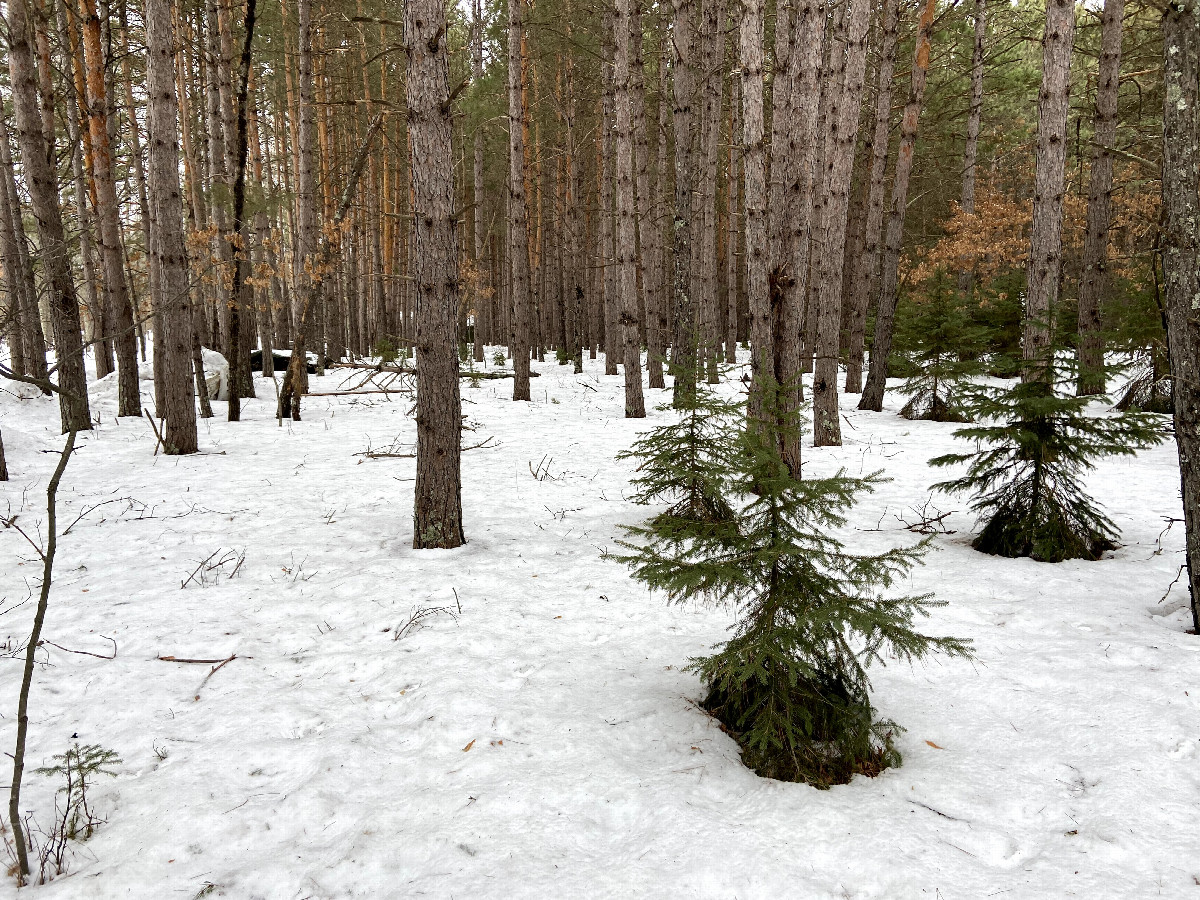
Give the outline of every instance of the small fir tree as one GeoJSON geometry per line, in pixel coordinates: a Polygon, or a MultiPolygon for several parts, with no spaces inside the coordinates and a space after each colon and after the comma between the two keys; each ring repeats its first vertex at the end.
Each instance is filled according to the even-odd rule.
{"type": "Polygon", "coordinates": [[[961,388],[969,379],[983,372],[982,358],[989,334],[988,329],[973,322],[967,302],[948,276],[940,271],[930,278],[922,293],[905,304],[897,325],[897,342],[905,350],[910,374],[902,389],[910,397],[899,414],[908,419],[944,422],[965,422],[970,420],[961,402],[961,388]]]}
{"type": "Polygon", "coordinates": [[[859,480],[840,474],[827,479],[801,481],[792,477],[778,454],[775,427],[800,428],[799,413],[781,423],[778,390],[772,386],[764,391],[763,417],[772,427],[748,427],[721,478],[746,504],[736,515],[736,527],[714,528],[706,522],[675,519],[669,533],[652,525],[628,528],[635,541],[621,542],[630,553],[616,558],[630,566],[634,577],[677,602],[692,600],[734,605],[741,614],[731,637],[710,656],[691,661],[708,690],[704,705],[741,743],[744,763],[763,776],[824,786],[848,781],[855,773],[874,774],[901,761],[894,743],[897,724],[875,719],[866,667],[888,655],[911,661],[938,652],[968,656],[970,643],[952,638],[926,636],[913,629],[914,620],[939,604],[929,595],[885,596],[883,592],[905,576],[927,551],[924,543],[874,556],[853,555],[829,532],[845,525],[844,511],[882,480],[877,474],[859,480]]]}
{"type": "Polygon", "coordinates": [[[678,414],[676,419],[651,430],[638,439],[630,450],[619,453],[617,459],[639,459],[638,476],[631,481],[636,490],[631,499],[642,506],[662,501],[671,502],[669,509],[652,519],[650,527],[674,528],[675,519],[681,524],[727,524],[733,521],[734,513],[726,497],[727,491],[725,483],[737,452],[737,423],[742,411],[742,403],[723,399],[708,385],[697,381],[695,390],[685,393],[678,404],[657,406],[658,411],[678,414]]]}
{"type": "Polygon", "coordinates": [[[1092,416],[1086,412],[1089,402],[1108,398],[1075,396],[1073,366],[1062,362],[1068,355],[1058,354],[1052,363],[1039,369],[1045,376],[996,388],[978,385],[970,391],[969,407],[975,419],[992,421],[956,430],[954,436],[975,442],[976,452],[944,455],[930,460],[932,466],[947,466],[968,462],[966,475],[933,486],[948,493],[973,493],[971,507],[986,523],[972,545],[981,552],[1008,557],[1027,557],[1051,563],[1076,558],[1094,560],[1117,546],[1118,529],[1084,488],[1082,478],[1103,457],[1133,454],[1164,439],[1159,418],[1149,413],[1131,412],[1092,416]]]}

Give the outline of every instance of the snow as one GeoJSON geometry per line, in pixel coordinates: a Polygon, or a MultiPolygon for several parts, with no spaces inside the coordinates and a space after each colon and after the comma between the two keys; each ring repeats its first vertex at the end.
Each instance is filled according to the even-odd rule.
{"type": "MultiPolygon", "coordinates": [[[[1190,635],[1182,581],[1160,602],[1183,560],[1181,515],[1174,444],[1101,464],[1089,483],[1123,531],[1124,546],[1100,562],[1039,563],[986,557],[969,548],[972,521],[961,498],[934,498],[940,510],[955,510],[911,587],[948,601],[926,628],[975,640],[978,659],[872,669],[878,711],[902,724],[903,767],[827,791],[760,779],[740,765],[737,746],[696,706],[702,687],[682,666],[725,636],[732,610],[666,606],[605,557],[625,524],[648,514],[624,499],[633,464],[613,457],[670,412],[624,420],[623,381],[590,360],[582,377],[550,362],[535,365],[534,403],[511,403],[511,381],[462,382],[469,444],[495,439],[462,457],[466,546],[449,552],[411,550],[414,459],[363,457],[362,450],[415,442],[410,397],[308,397],[301,422],[275,426],[273,387],[256,377],[260,399],[243,402],[242,423],[224,423],[225,404],[202,427],[200,456],[154,457],[155,439],[146,420],[115,420],[115,397],[93,393],[102,426],[82,439],[60,488],[60,528],[103,501],[62,536],[45,637],[64,648],[118,656],[110,661],[45,646],[32,697],[29,761],[37,767],[78,739],[120,752],[119,776],[95,787],[95,806],[109,820],[77,852],[70,871],[35,892],[48,898],[193,897],[282,898],[402,897],[1112,898],[1200,896],[1200,692],[1200,642],[1190,635]],[[246,555],[232,579],[233,562],[179,587],[214,550],[246,555]],[[433,606],[447,611],[394,640],[415,609],[433,606]],[[221,659],[237,655],[219,670],[157,657],[221,659]]],[[[893,479],[855,509],[842,538],[865,553],[917,539],[900,524],[948,472],[928,469],[926,459],[952,449],[954,426],[900,419],[901,396],[889,394],[884,414],[860,412],[843,396],[845,446],[804,450],[812,474],[882,470],[893,479]]],[[[44,486],[61,445],[55,402],[26,387],[0,386],[0,419],[12,480],[0,486],[0,506],[31,530],[44,519],[44,486]]],[[[11,645],[27,635],[41,566],[11,530],[0,534],[0,631],[11,645]]],[[[0,658],[0,748],[13,746],[19,662],[0,658]]],[[[48,824],[56,783],[27,773],[22,805],[48,824]]],[[[313,391],[337,390],[344,376],[310,377],[313,391]]],[[[17,895],[12,879],[0,878],[0,898],[17,895]]]]}
{"type": "MultiPolygon", "coordinates": [[[[205,373],[205,380],[211,400],[228,400],[229,374],[228,362],[222,354],[208,348],[202,348],[202,361],[205,373]]],[[[99,408],[109,410],[114,416],[117,408],[118,388],[118,373],[114,371],[102,378],[90,381],[88,386],[89,402],[93,409],[99,408]]],[[[144,400],[153,399],[153,365],[149,362],[139,362],[138,369],[139,384],[144,400]]]]}

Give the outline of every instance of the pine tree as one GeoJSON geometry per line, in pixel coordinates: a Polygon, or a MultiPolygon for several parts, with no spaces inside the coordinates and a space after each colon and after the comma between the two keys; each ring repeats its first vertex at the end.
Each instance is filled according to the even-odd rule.
{"type": "Polygon", "coordinates": [[[948,454],[929,460],[932,466],[947,466],[968,462],[967,474],[933,486],[949,493],[973,492],[971,507],[986,523],[972,545],[981,552],[1008,557],[1027,557],[1053,563],[1076,558],[1095,560],[1117,546],[1118,530],[1086,490],[1081,479],[1102,457],[1131,455],[1164,439],[1159,419],[1152,414],[1131,412],[1092,416],[1085,410],[1096,397],[1075,396],[1073,366],[1056,362],[1048,369],[1048,377],[1016,382],[1003,388],[974,387],[968,405],[974,419],[994,421],[956,430],[956,437],[976,442],[975,453],[948,454]]]}
{"type": "MultiPolygon", "coordinates": [[[[909,661],[937,652],[967,657],[970,642],[921,634],[913,629],[914,620],[939,604],[929,595],[884,596],[884,592],[910,571],[927,551],[924,543],[874,556],[852,555],[830,532],[845,525],[844,513],[860,494],[871,490],[882,480],[877,473],[861,480],[843,475],[804,482],[793,477],[779,455],[776,433],[753,425],[744,431],[723,482],[748,503],[736,514],[736,528],[674,518],[671,522],[628,529],[640,542],[623,544],[634,552],[617,558],[631,566],[635,579],[666,592],[671,601],[699,600],[716,605],[733,604],[741,614],[732,636],[711,655],[691,662],[708,690],[704,705],[740,741],[745,763],[762,776],[823,786],[847,782],[855,773],[874,774],[901,761],[893,740],[900,727],[888,720],[876,720],[866,668],[887,654],[909,661]]],[[[773,423],[780,421],[779,387],[767,382],[762,393],[764,420],[773,423]]],[[[799,427],[799,413],[792,413],[780,427],[799,427]]]]}
{"type": "Polygon", "coordinates": [[[913,373],[906,381],[903,390],[910,397],[899,414],[908,419],[944,422],[966,422],[970,420],[962,406],[960,392],[966,380],[981,373],[983,368],[981,357],[986,346],[988,330],[973,323],[963,298],[945,273],[939,272],[931,281],[923,296],[906,303],[897,319],[897,337],[913,373]]]}
{"type": "Polygon", "coordinates": [[[636,489],[632,499],[643,506],[664,500],[672,503],[669,509],[652,519],[649,525],[629,528],[630,533],[642,539],[664,538],[676,529],[705,524],[726,526],[734,520],[735,514],[728,500],[726,482],[738,451],[736,424],[742,413],[742,403],[722,399],[707,385],[697,381],[696,391],[684,395],[679,405],[658,406],[659,411],[675,410],[677,419],[657,427],[638,439],[630,450],[619,453],[618,459],[640,459],[639,476],[631,481],[636,489]]]}

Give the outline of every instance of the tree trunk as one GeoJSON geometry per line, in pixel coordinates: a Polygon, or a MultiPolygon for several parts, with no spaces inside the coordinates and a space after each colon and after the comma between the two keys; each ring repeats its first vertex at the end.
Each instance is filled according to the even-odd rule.
{"type": "Polygon", "coordinates": [[[0,123],[0,249],[10,293],[10,301],[19,307],[20,338],[23,345],[24,373],[43,380],[47,377],[46,349],[33,273],[28,256],[26,237],[20,217],[20,207],[16,189],[7,125],[0,123]]]}
{"type": "Polygon", "coordinates": [[[1039,99],[1035,181],[1023,335],[1024,380],[1042,380],[1052,377],[1049,372],[1052,319],[1055,313],[1062,262],[1062,229],[1070,87],[1069,77],[1075,24],[1075,0],[1048,0],[1043,45],[1042,84],[1039,99]]]}
{"type": "MultiPolygon", "coordinates": [[[[246,173],[248,158],[248,120],[247,109],[250,86],[252,46],[256,19],[256,0],[246,0],[243,44],[239,67],[234,138],[236,146],[233,193],[233,233],[235,243],[233,282],[226,337],[230,383],[227,421],[240,421],[240,401],[243,396],[253,396],[248,357],[244,343],[243,318],[250,310],[252,297],[250,232],[249,221],[245,211],[246,173]]],[[[323,355],[325,348],[319,347],[319,353],[323,355]]]]}
{"type": "MultiPolygon", "coordinates": [[[[162,292],[158,282],[158,267],[152,263],[152,231],[139,125],[135,114],[136,106],[133,91],[134,79],[131,62],[132,55],[129,51],[127,12],[127,5],[123,2],[120,9],[122,31],[121,42],[122,63],[121,68],[126,108],[129,112],[128,132],[133,175],[138,203],[139,223],[145,251],[149,296],[152,309],[152,332],[156,338],[161,325],[154,310],[155,300],[162,292]]],[[[156,417],[163,418],[163,360],[161,354],[155,352],[152,366],[154,375],[154,397],[156,417]]],[[[145,358],[144,330],[139,332],[143,362],[145,358]]],[[[136,311],[138,305],[135,298],[133,305],[136,311]]],[[[60,11],[64,5],[60,2],[60,11]]]]}
{"type": "Polygon", "coordinates": [[[693,223],[692,298],[697,307],[700,354],[697,361],[697,377],[707,374],[709,384],[717,381],[717,356],[720,339],[717,269],[717,182],[720,174],[719,155],[721,136],[722,72],[724,68],[726,8],[724,0],[705,0],[703,7],[703,24],[701,29],[699,69],[704,75],[702,88],[697,89],[702,102],[698,124],[698,138],[693,205],[693,223]]]}
{"type": "Polygon", "coordinates": [[[693,22],[695,0],[672,0],[673,21],[670,40],[673,76],[673,119],[675,178],[672,230],[673,267],[672,276],[673,334],[670,370],[674,373],[673,403],[677,406],[688,401],[695,391],[697,352],[696,317],[691,295],[692,215],[693,165],[695,138],[692,108],[695,78],[693,58],[694,49],[693,22]]]}
{"type": "Polygon", "coordinates": [[[508,0],[509,16],[508,39],[509,168],[508,189],[508,241],[507,254],[510,271],[510,293],[512,305],[510,344],[514,377],[513,401],[530,401],[530,354],[531,308],[526,197],[524,181],[524,102],[521,79],[522,39],[521,0],[508,0]]]}
{"type": "Polygon", "coordinates": [[[1174,423],[1180,467],[1186,535],[1186,560],[1194,634],[1200,634],[1200,312],[1195,299],[1200,293],[1200,235],[1195,227],[1200,215],[1200,107],[1197,84],[1200,77],[1200,4],[1195,0],[1170,0],[1163,14],[1164,75],[1163,164],[1162,199],[1164,219],[1161,237],[1170,360],[1174,399],[1174,423]]]}
{"type": "MultiPolygon", "coordinates": [[[[484,363],[484,330],[483,325],[485,308],[492,304],[483,288],[484,260],[484,144],[483,126],[481,122],[475,129],[473,152],[473,254],[476,282],[474,301],[475,316],[473,357],[476,363],[484,363]]],[[[472,79],[477,88],[483,85],[483,27],[482,0],[473,0],[473,11],[471,41],[472,65],[472,79]]]]}
{"type": "MultiPolygon", "coordinates": [[[[976,171],[978,151],[978,138],[981,127],[983,95],[984,55],[984,42],[986,35],[986,0],[975,0],[974,21],[974,40],[971,75],[972,94],[966,129],[962,192],[960,206],[964,213],[973,214],[975,210],[976,171]]],[[[963,295],[968,296],[972,293],[973,277],[970,271],[962,271],[958,277],[958,288],[963,295]]]]}
{"type": "Polygon", "coordinates": [[[865,326],[870,303],[871,287],[876,281],[879,266],[880,242],[884,213],[885,182],[890,128],[892,85],[894,76],[900,5],[899,0],[884,0],[881,16],[882,28],[873,137],[871,141],[871,167],[869,177],[862,250],[852,261],[850,299],[849,341],[847,354],[846,393],[861,393],[865,326]]]}
{"type": "Polygon", "coordinates": [[[840,417],[837,390],[842,304],[843,268],[850,191],[863,90],[870,5],[868,0],[852,0],[853,5],[846,15],[845,51],[835,44],[834,53],[845,58],[839,84],[834,89],[828,111],[829,132],[827,140],[823,178],[826,185],[823,242],[820,248],[817,337],[813,387],[814,446],[841,445],[840,417]]]}
{"type": "Polygon", "coordinates": [[[621,339],[620,312],[616,264],[615,204],[615,70],[612,59],[614,39],[613,14],[607,6],[602,16],[602,61],[601,132],[599,170],[600,264],[603,281],[603,306],[601,318],[606,375],[618,375],[618,343],[621,339]]]}
{"type": "MultiPolygon", "coordinates": [[[[579,214],[583,187],[579,149],[577,145],[577,105],[575,93],[574,59],[569,55],[565,62],[565,128],[567,179],[567,195],[565,207],[566,253],[564,276],[569,324],[567,339],[575,374],[583,374],[583,346],[586,329],[586,268],[583,264],[584,230],[579,214]]],[[[568,20],[567,26],[568,36],[572,28],[568,20]]]]}
{"type": "Polygon", "coordinates": [[[111,332],[118,363],[118,416],[141,416],[136,339],[131,301],[125,276],[120,217],[108,130],[108,105],[104,58],[101,47],[101,27],[94,0],[81,0],[84,16],[83,33],[86,62],[87,114],[92,151],[94,181],[97,193],[97,207],[107,309],[112,313],[111,332]]]}
{"type": "MultiPolygon", "coordinates": [[[[64,76],[61,80],[65,103],[68,138],[70,144],[75,208],[80,245],[80,259],[84,283],[83,312],[86,319],[91,319],[92,343],[97,377],[103,377],[115,370],[106,301],[101,299],[97,288],[98,270],[93,239],[93,224],[85,173],[93,168],[90,134],[81,127],[80,104],[86,101],[86,79],[77,25],[79,16],[73,5],[69,11],[65,0],[59,0],[56,5],[60,45],[70,58],[73,77],[64,76]]],[[[92,202],[96,199],[93,181],[92,202]]]]}
{"type": "Polygon", "coordinates": [[[455,548],[464,543],[460,480],[461,414],[456,339],[459,293],[459,267],[455,209],[451,106],[449,98],[445,5],[439,0],[410,0],[405,5],[407,119],[412,158],[411,171],[415,242],[414,277],[417,300],[417,399],[416,403],[417,453],[413,548],[455,548]]]}
{"type": "Polygon", "coordinates": [[[743,112],[744,212],[746,284],[751,321],[752,371],[753,380],[748,410],[751,422],[761,422],[766,379],[774,373],[774,338],[768,288],[767,196],[766,165],[764,142],[764,99],[763,58],[764,25],[762,0],[742,0],[742,12],[739,35],[743,112]]]}
{"type": "Polygon", "coordinates": [[[226,205],[231,195],[232,166],[229,162],[230,153],[227,148],[237,139],[232,129],[227,131],[221,84],[223,68],[217,0],[205,0],[206,17],[204,67],[206,103],[205,109],[208,144],[208,164],[212,273],[208,281],[210,292],[210,311],[213,322],[206,332],[213,349],[222,349],[229,362],[230,349],[224,343],[231,300],[230,286],[233,275],[233,249],[226,205]]]}
{"type": "Polygon", "coordinates": [[[879,305],[876,318],[874,343],[871,350],[868,379],[858,406],[860,410],[881,411],[894,329],[894,316],[898,300],[899,266],[908,191],[930,59],[931,37],[936,9],[936,0],[926,0],[919,21],[910,80],[910,91],[902,119],[890,208],[888,214],[883,256],[879,305]]]}
{"type": "Polygon", "coordinates": [[[631,4],[637,0],[617,0],[614,21],[615,51],[615,104],[617,251],[616,259],[625,387],[625,414],[627,418],[645,418],[645,411],[641,378],[637,277],[633,137],[630,60],[631,26],[634,18],[631,14],[631,4]]]}
{"type": "Polygon", "coordinates": [[[794,268],[796,244],[795,220],[802,213],[789,202],[788,190],[798,179],[803,153],[799,143],[794,72],[798,57],[797,50],[798,33],[792,20],[793,4],[785,1],[778,4],[775,31],[768,230],[770,250],[768,257],[768,325],[772,332],[772,375],[779,389],[778,403],[785,427],[778,429],[778,444],[781,457],[794,477],[801,477],[801,434],[794,422],[787,423],[798,411],[802,397],[800,377],[800,349],[797,341],[802,315],[794,268]]]}
{"type": "Polygon", "coordinates": [[[825,6],[820,0],[799,0],[793,10],[793,47],[791,115],[794,125],[790,140],[796,144],[796,160],[791,179],[786,185],[786,203],[792,209],[790,238],[791,268],[795,282],[790,294],[792,308],[788,315],[788,341],[797,346],[794,377],[797,402],[802,398],[801,371],[811,371],[812,342],[805,314],[810,287],[811,238],[814,225],[814,206],[818,189],[814,176],[821,138],[818,126],[822,119],[821,72],[827,26],[825,6]]]}
{"type": "Polygon", "coordinates": [[[741,269],[741,258],[739,250],[739,219],[740,215],[739,186],[741,180],[739,169],[741,155],[740,150],[743,143],[741,132],[739,79],[733,78],[730,85],[730,107],[729,146],[727,168],[726,296],[725,364],[736,365],[737,337],[739,306],[739,273],[741,269]]]}
{"type": "Polygon", "coordinates": [[[148,136],[148,199],[153,209],[154,230],[150,263],[157,271],[158,294],[152,298],[159,330],[155,334],[155,353],[161,347],[163,374],[160,416],[165,419],[166,453],[191,454],[198,449],[196,417],[191,367],[192,326],[187,257],[183,229],[183,206],[178,170],[180,151],[177,123],[178,107],[175,89],[174,51],[175,35],[171,15],[171,0],[144,0],[147,51],[148,136]]]}
{"type": "Polygon", "coordinates": [[[662,318],[660,310],[663,300],[661,229],[656,197],[651,188],[651,163],[645,100],[645,81],[641,7],[644,0],[633,0],[631,7],[631,97],[636,145],[637,177],[637,228],[639,255],[639,270],[644,301],[642,305],[642,324],[647,350],[648,385],[652,388],[663,388],[663,335],[660,329],[662,318]]]}
{"type": "Polygon", "coordinates": [[[1095,119],[1082,276],[1079,288],[1078,307],[1078,394],[1083,395],[1101,394],[1105,391],[1104,362],[1101,310],[1106,288],[1108,239],[1111,216],[1111,199],[1113,183],[1113,147],[1116,142],[1121,49],[1124,0],[1106,0],[1102,18],[1102,42],[1097,84],[1095,119]]]}
{"type": "Polygon", "coordinates": [[[301,316],[293,338],[292,355],[280,395],[280,417],[299,418],[299,397],[307,388],[306,340],[320,289],[320,274],[317,257],[318,241],[315,200],[315,161],[311,16],[311,0],[298,0],[298,79],[299,107],[296,156],[297,163],[296,186],[297,190],[295,275],[297,293],[301,298],[301,316]]]}
{"type": "Polygon", "coordinates": [[[31,13],[27,0],[11,0],[8,8],[10,73],[22,161],[40,240],[42,263],[48,290],[58,366],[59,400],[62,432],[91,429],[79,312],[59,202],[54,156],[53,134],[48,141],[38,106],[37,78],[29,36],[31,13]]]}

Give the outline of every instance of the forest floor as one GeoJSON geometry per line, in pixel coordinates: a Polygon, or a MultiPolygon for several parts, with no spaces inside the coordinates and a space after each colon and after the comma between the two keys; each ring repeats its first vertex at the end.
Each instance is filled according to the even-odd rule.
{"type": "MultiPolygon", "coordinates": [[[[1088,482],[1123,533],[1123,546],[1100,561],[1048,564],[983,556],[969,547],[974,522],[962,498],[934,497],[947,527],[910,586],[948,601],[924,628],[974,640],[978,659],[872,669],[877,709],[908,729],[899,739],[904,766],[827,791],[761,779],[740,765],[738,747],[697,705],[702,686],[683,666],[725,636],[733,610],[667,606],[606,557],[627,524],[648,514],[626,499],[633,464],[613,459],[641,431],[665,420],[665,392],[649,391],[647,420],[623,419],[623,381],[592,360],[581,377],[553,363],[535,364],[534,403],[511,403],[511,381],[462,382],[468,445],[492,439],[462,456],[466,546],[449,552],[412,550],[413,458],[364,456],[368,449],[410,450],[416,435],[408,396],[308,397],[301,422],[275,426],[273,386],[261,380],[238,425],[224,422],[225,403],[201,427],[201,455],[160,457],[146,420],[118,420],[104,384],[93,399],[102,425],[82,439],[61,485],[59,557],[31,708],[30,766],[44,765],[76,741],[118,751],[117,777],[98,780],[91,801],[107,822],[76,850],[68,873],[28,893],[48,898],[637,897],[706,898],[1200,898],[1200,639],[1189,635],[1183,581],[1167,592],[1183,558],[1175,445],[1101,464],[1088,482]],[[441,609],[399,634],[419,609],[441,609]],[[235,658],[221,667],[178,660],[235,658]]],[[[918,540],[904,526],[946,473],[925,462],[955,447],[952,425],[905,421],[893,392],[882,415],[855,410],[857,396],[842,397],[844,446],[805,450],[808,473],[883,471],[891,480],[853,510],[842,538],[864,553],[918,540]]],[[[55,401],[0,384],[0,421],[12,480],[0,486],[0,512],[45,535],[44,487],[61,446],[55,401]]],[[[10,651],[28,633],[41,564],[12,530],[0,534],[0,630],[10,651]]],[[[20,662],[0,657],[0,749],[12,749],[20,662]]],[[[22,805],[49,827],[58,780],[27,773],[22,805]]],[[[313,378],[313,391],[338,390],[346,375],[313,378]]],[[[0,877],[0,897],[16,896],[13,879],[0,877]]]]}

